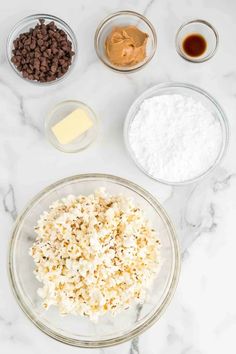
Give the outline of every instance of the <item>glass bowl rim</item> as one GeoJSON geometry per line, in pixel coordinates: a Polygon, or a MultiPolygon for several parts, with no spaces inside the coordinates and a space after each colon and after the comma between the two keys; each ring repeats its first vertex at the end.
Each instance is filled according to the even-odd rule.
{"type": "Polygon", "coordinates": [[[96,30],[94,37],[94,46],[97,56],[103,64],[113,71],[126,74],[130,73],[135,72],[141,69],[152,60],[156,52],[157,46],[157,34],[155,28],[151,22],[143,15],[137,12],[130,10],[124,10],[122,11],[118,11],[111,14],[105,17],[99,24],[96,30]],[[102,30],[107,23],[112,19],[120,16],[123,15],[128,15],[132,16],[137,17],[141,20],[146,23],[146,24],[149,28],[152,34],[153,38],[153,49],[151,54],[146,61],[140,63],[140,65],[133,67],[124,69],[114,66],[108,62],[104,60],[102,56],[100,54],[98,49],[99,45],[98,39],[102,30]]]}
{"type": "Polygon", "coordinates": [[[215,54],[218,48],[219,42],[219,34],[215,27],[212,24],[205,20],[199,19],[194,19],[183,23],[178,29],[176,33],[175,40],[175,44],[177,53],[184,59],[189,62],[194,63],[202,63],[211,59],[215,54]],[[215,44],[214,48],[207,56],[200,58],[192,58],[188,56],[187,56],[181,51],[178,38],[180,33],[185,27],[194,23],[201,24],[210,29],[213,33],[215,37],[215,44]]]}
{"type": "Polygon", "coordinates": [[[78,148],[72,151],[66,150],[64,150],[62,146],[58,143],[58,145],[54,143],[54,142],[51,138],[49,132],[49,123],[52,117],[56,110],[60,108],[61,106],[66,105],[70,103],[78,104],[79,105],[86,108],[92,115],[94,119],[94,126],[96,130],[98,130],[99,122],[98,116],[95,112],[90,106],[83,102],[75,99],[67,99],[69,100],[64,100],[59,102],[55,104],[52,108],[47,114],[44,123],[44,128],[47,139],[53,147],[57,149],[57,150],[67,154],[74,154],[84,150],[94,142],[96,138],[96,136],[88,143],[82,148],[78,148]]]}
{"type": "Polygon", "coordinates": [[[6,54],[7,60],[10,66],[17,75],[26,82],[41,87],[45,87],[53,85],[59,83],[68,77],[75,65],[77,61],[78,57],[77,53],[78,45],[75,33],[69,25],[65,21],[58,17],[53,15],[42,13],[39,13],[30,15],[24,17],[17,22],[11,29],[7,37],[5,50],[6,54]],[[67,34],[71,37],[73,49],[75,54],[74,54],[72,62],[67,72],[61,77],[53,81],[43,83],[38,81],[28,79],[23,77],[21,73],[16,69],[15,65],[11,62],[11,58],[9,54],[11,50],[10,46],[14,39],[13,35],[19,35],[19,28],[25,24],[25,25],[31,21],[35,20],[36,21],[40,19],[43,19],[56,22],[62,25],[65,29],[67,34]]]}
{"type": "Polygon", "coordinates": [[[123,135],[126,148],[129,154],[133,161],[140,170],[146,175],[156,181],[166,185],[175,186],[181,186],[190,184],[198,182],[215,169],[216,166],[221,162],[225,155],[228,147],[229,139],[229,123],[226,115],[224,111],[218,102],[209,93],[202,89],[197,86],[188,83],[174,82],[165,82],[153,86],[149,88],[140,94],[134,101],[131,105],[126,116],[123,128],[123,135]],[[211,101],[211,102],[216,109],[219,114],[220,118],[218,118],[219,122],[221,119],[222,140],[221,149],[218,156],[214,162],[206,171],[199,175],[193,178],[183,181],[178,182],[174,181],[172,182],[157,178],[148,173],[138,162],[130,146],[129,141],[128,135],[130,124],[133,118],[131,115],[131,111],[138,105],[140,106],[144,99],[149,98],[149,94],[166,88],[180,88],[188,89],[203,95],[206,98],[211,101]],[[222,130],[222,126],[224,127],[222,130]]]}
{"type": "Polygon", "coordinates": [[[33,324],[50,337],[62,343],[77,347],[88,348],[100,348],[114,346],[130,340],[144,332],[154,324],[162,315],[168,306],[175,292],[178,282],[181,265],[179,244],[175,228],[171,220],[165,210],[156,198],[147,191],[133,182],[114,175],[98,173],[90,173],[86,174],[82,174],[69,177],[63,178],[43,189],[30,200],[23,210],[18,216],[13,227],[9,244],[8,257],[8,274],[9,280],[13,294],[18,304],[21,309],[33,324]],[[170,241],[173,253],[173,262],[171,272],[162,302],[149,319],[142,323],[134,329],[119,336],[114,338],[92,341],[69,338],[50,329],[44,324],[37,320],[32,311],[28,307],[24,300],[18,287],[17,277],[15,276],[14,261],[14,253],[17,234],[22,221],[27,213],[35,203],[39,202],[42,197],[46,194],[49,193],[58,187],[72,182],[87,179],[99,179],[121,185],[129,189],[138,194],[151,204],[154,209],[160,212],[167,225],[169,232],[170,241]]]}

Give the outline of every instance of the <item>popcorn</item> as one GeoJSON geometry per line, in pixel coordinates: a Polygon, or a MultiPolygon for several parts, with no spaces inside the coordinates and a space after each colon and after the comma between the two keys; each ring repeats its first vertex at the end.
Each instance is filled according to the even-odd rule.
{"type": "Polygon", "coordinates": [[[105,189],[101,189],[93,194],[86,196],[81,195],[77,197],[71,195],[55,202],[50,206],[48,211],[42,214],[35,228],[36,239],[30,250],[30,254],[33,258],[35,263],[35,276],[43,285],[38,291],[38,295],[43,299],[43,306],[46,310],[52,305],[56,305],[62,315],[70,314],[86,316],[95,322],[101,316],[107,313],[115,314],[130,307],[134,303],[143,303],[148,288],[151,284],[159,268],[159,254],[160,244],[156,232],[145,217],[144,212],[134,205],[133,200],[121,195],[110,195],[106,193],[105,189]]]}

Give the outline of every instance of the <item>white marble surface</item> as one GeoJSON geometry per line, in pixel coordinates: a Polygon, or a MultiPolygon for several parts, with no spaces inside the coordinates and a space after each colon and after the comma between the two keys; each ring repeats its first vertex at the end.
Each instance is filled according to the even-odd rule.
{"type": "Polygon", "coordinates": [[[236,330],[236,289],[235,280],[236,258],[235,216],[236,208],[236,118],[236,72],[234,39],[236,31],[236,2],[232,0],[128,0],[124,1],[112,0],[70,0],[66,2],[56,0],[35,2],[28,0],[15,1],[9,0],[0,3],[0,201],[1,238],[0,257],[0,349],[3,354],[17,353],[21,354],[88,353],[92,350],[69,347],[50,339],[33,326],[19,308],[11,292],[7,275],[7,250],[14,219],[30,198],[47,185],[65,176],[87,172],[105,172],[121,176],[134,181],[153,193],[164,205],[176,224],[182,251],[182,272],[177,292],[170,306],[160,321],[138,339],[118,347],[92,351],[96,353],[163,354],[232,354],[236,352],[235,334],[236,330]],[[213,173],[198,184],[179,188],[168,187],[154,182],[139,172],[127,155],[122,138],[122,126],[127,111],[134,98],[148,87],[164,81],[183,81],[195,84],[210,92],[220,102],[228,116],[231,130],[230,145],[225,159],[213,173]],[[47,88],[37,87],[24,82],[14,74],[6,61],[5,52],[6,37],[13,24],[24,16],[40,12],[55,14],[69,23],[78,37],[79,47],[79,60],[71,77],[61,84],[47,88]],[[152,62],[142,71],[128,76],[114,73],[105,68],[98,60],[93,49],[93,36],[98,22],[111,12],[122,9],[132,9],[145,14],[152,21],[158,32],[158,50],[152,62]],[[96,142],[83,153],[68,155],[56,151],[45,139],[43,125],[46,113],[57,102],[65,99],[78,99],[86,102],[94,108],[101,120],[101,132],[96,142]],[[174,36],[180,24],[192,18],[202,18],[210,21],[218,29],[220,36],[219,50],[213,59],[203,64],[188,64],[175,53],[174,36]]]}

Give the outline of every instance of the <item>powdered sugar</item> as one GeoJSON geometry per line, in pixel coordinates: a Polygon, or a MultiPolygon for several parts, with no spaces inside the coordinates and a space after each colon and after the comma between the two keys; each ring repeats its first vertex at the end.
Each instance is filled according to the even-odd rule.
{"type": "Polygon", "coordinates": [[[190,97],[177,94],[171,94],[152,97],[144,100],[130,127],[129,134],[129,142],[138,163],[151,175],[156,178],[170,182],[182,182],[197,177],[206,171],[215,161],[220,151],[222,140],[222,132],[219,120],[200,102],[190,97]]]}

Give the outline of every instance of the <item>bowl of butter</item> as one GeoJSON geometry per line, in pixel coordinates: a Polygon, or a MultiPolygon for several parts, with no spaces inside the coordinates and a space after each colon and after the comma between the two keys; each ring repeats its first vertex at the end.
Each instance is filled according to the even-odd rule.
{"type": "Polygon", "coordinates": [[[61,151],[69,153],[74,153],[84,149],[94,141],[97,135],[98,122],[97,117],[93,110],[84,103],[76,100],[68,100],[58,103],[49,113],[45,122],[45,128],[48,139],[52,145],[61,151]]]}

